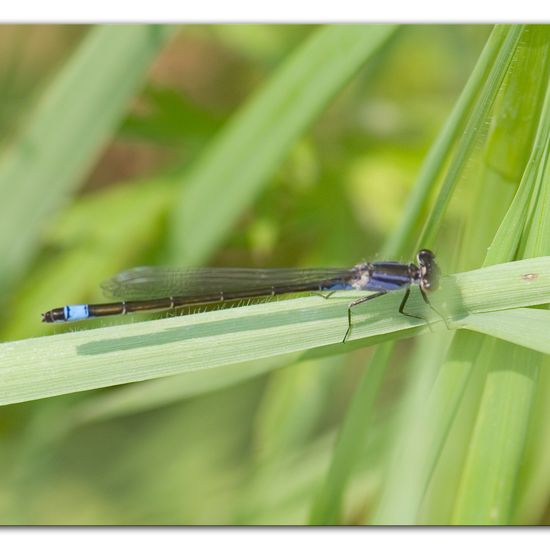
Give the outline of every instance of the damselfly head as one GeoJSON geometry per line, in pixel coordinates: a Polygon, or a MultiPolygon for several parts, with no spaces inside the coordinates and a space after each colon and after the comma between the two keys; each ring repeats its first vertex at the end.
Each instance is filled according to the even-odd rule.
{"type": "Polygon", "coordinates": [[[440,271],[435,260],[435,254],[431,251],[427,249],[422,249],[417,254],[417,260],[420,271],[420,281],[421,287],[425,290],[436,290],[439,285],[439,281],[440,271]]]}

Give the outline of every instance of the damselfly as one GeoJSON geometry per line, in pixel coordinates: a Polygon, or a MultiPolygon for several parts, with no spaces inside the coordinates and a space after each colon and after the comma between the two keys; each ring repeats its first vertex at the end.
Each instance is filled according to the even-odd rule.
{"type": "Polygon", "coordinates": [[[119,301],[108,303],[71,305],[55,308],[42,314],[43,322],[66,322],[138,312],[170,310],[182,307],[304,292],[326,292],[323,296],[327,298],[337,290],[365,290],[373,293],[355,300],[348,304],[348,326],[343,342],[347,340],[352,328],[352,310],[355,306],[394,291],[405,290],[399,309],[400,314],[421,319],[425,318],[404,311],[412,285],[418,286],[423,299],[445,322],[443,317],[431,304],[426,293],[437,289],[439,280],[439,269],[435,261],[435,255],[430,250],[422,249],[416,254],[417,263],[406,264],[390,261],[359,263],[350,269],[332,268],[313,268],[307,269],[285,268],[262,269],[248,268],[184,268],[138,267],[120,273],[103,283],[102,287],[106,295],[119,301]]]}

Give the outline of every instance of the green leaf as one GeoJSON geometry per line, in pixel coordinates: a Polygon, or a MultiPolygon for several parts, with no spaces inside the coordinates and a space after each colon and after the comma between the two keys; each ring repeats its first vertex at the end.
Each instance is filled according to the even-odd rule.
{"type": "MultiPolygon", "coordinates": [[[[2,344],[0,348],[0,403],[4,404],[216,367],[326,346],[343,351],[352,349],[352,345],[341,343],[347,328],[347,306],[356,293],[339,292],[328,300],[315,296],[202,313],[161,320],[102,328],[2,344]]],[[[441,291],[432,296],[432,302],[441,307],[440,300],[444,298],[451,318],[459,320],[467,314],[550,303],[550,256],[489,267],[443,278],[441,291]]],[[[424,321],[398,314],[401,293],[393,293],[355,312],[350,340],[362,339],[361,345],[408,336],[421,330],[428,331],[424,321]]],[[[418,294],[414,293],[407,307],[410,312],[423,313],[426,308],[418,294]]],[[[433,322],[440,327],[444,324],[434,318],[433,322]]]]}
{"type": "MultiPolygon", "coordinates": [[[[418,522],[418,503],[422,501],[437,451],[432,442],[447,431],[446,412],[454,408],[456,401],[441,401],[441,393],[432,392],[434,380],[438,376],[442,357],[448,344],[448,339],[444,341],[427,336],[420,339],[409,361],[410,365],[408,390],[398,411],[399,417],[398,428],[394,434],[394,441],[386,459],[388,464],[385,470],[383,488],[375,509],[369,521],[376,525],[413,524],[418,522]],[[437,415],[430,414],[435,410],[437,415]]],[[[460,378],[469,373],[460,362],[454,365],[455,369],[446,371],[445,385],[455,389],[453,382],[460,382],[460,378]]],[[[472,334],[460,331],[454,338],[464,341],[472,334]]]]}
{"type": "Polygon", "coordinates": [[[125,113],[130,99],[142,83],[150,64],[166,41],[171,29],[163,26],[107,26],[93,28],[77,51],[45,92],[34,112],[29,115],[28,123],[0,160],[0,256],[3,260],[0,275],[0,288],[6,288],[20,276],[41,245],[42,232],[51,221],[51,217],[64,205],[68,197],[78,186],[125,113]],[[17,246],[12,245],[17,238],[17,246]]]}

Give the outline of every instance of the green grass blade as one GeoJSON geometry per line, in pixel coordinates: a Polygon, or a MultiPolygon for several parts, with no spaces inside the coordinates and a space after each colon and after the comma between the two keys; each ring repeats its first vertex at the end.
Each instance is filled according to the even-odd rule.
{"type": "Polygon", "coordinates": [[[453,520],[456,524],[481,525],[509,524],[512,512],[512,500],[522,456],[529,418],[525,411],[530,409],[541,357],[533,356],[532,352],[516,346],[499,342],[492,359],[493,364],[485,382],[482,399],[457,500],[453,520]]]}
{"type": "Polygon", "coordinates": [[[199,265],[211,254],[280,163],[296,140],[311,124],[333,97],[368,59],[372,57],[393,34],[395,26],[375,25],[332,25],[317,30],[280,69],[274,76],[231,121],[185,177],[185,186],[173,214],[173,254],[179,261],[192,265],[199,265]]]}
{"type": "Polygon", "coordinates": [[[2,260],[0,287],[6,287],[20,275],[41,244],[41,233],[51,217],[64,203],[94,161],[126,110],[129,101],[143,81],[148,67],[166,41],[170,29],[163,26],[107,26],[93,28],[75,54],[45,92],[23,131],[4,154],[0,162],[0,256],[2,260]],[[12,246],[15,237],[18,246],[12,246]]]}
{"type": "MultiPolygon", "coordinates": [[[[161,320],[116,326],[7,343],[0,345],[0,403],[5,404],[210,368],[322,347],[334,345],[342,351],[348,351],[353,346],[340,344],[347,327],[347,306],[354,293],[343,292],[326,301],[316,296],[196,314],[161,320]]],[[[473,313],[550,303],[550,256],[489,267],[443,278],[441,292],[456,320],[473,313]]],[[[401,293],[395,293],[373,302],[354,314],[351,340],[363,339],[362,345],[408,336],[421,330],[426,332],[425,322],[398,314],[401,293]]],[[[410,312],[424,313],[425,307],[418,293],[410,298],[410,312]]],[[[434,294],[432,301],[440,305],[434,294]]]]}
{"type": "Polygon", "coordinates": [[[550,354],[550,311],[546,310],[526,308],[518,308],[511,310],[470,315],[460,320],[459,325],[464,328],[499,338],[542,353],[550,354]]]}
{"type": "Polygon", "coordinates": [[[546,437],[548,429],[548,418],[550,418],[550,401],[547,396],[550,386],[550,357],[545,357],[540,370],[540,374],[537,386],[537,399],[531,415],[527,442],[517,486],[515,493],[515,508],[512,523],[516,525],[536,524],[540,523],[540,511],[546,509],[550,485],[550,438],[546,437]]]}
{"type": "Polygon", "coordinates": [[[384,247],[384,257],[397,257],[402,254],[411,254],[416,244],[416,236],[420,230],[422,222],[426,215],[430,197],[458,136],[471,109],[478,96],[497,57],[503,42],[507,34],[507,28],[503,26],[497,26],[493,30],[470,77],[446,122],[427,155],[398,226],[384,247]]]}
{"type": "Polygon", "coordinates": [[[251,485],[254,486],[256,481],[270,475],[271,470],[281,456],[295,453],[309,442],[317,430],[319,416],[326,410],[327,401],[330,397],[331,389],[341,373],[342,356],[299,362],[277,372],[270,376],[263,394],[262,402],[259,406],[254,424],[253,444],[255,449],[255,470],[251,485]]]}
{"type": "Polygon", "coordinates": [[[455,187],[482,131],[488,115],[507,72],[517,47],[523,28],[520,24],[508,27],[507,35],[481,91],[466,124],[463,134],[447,171],[435,204],[425,224],[421,235],[418,241],[418,248],[425,246],[431,246],[439,229],[455,187]]]}
{"type": "MultiPolygon", "coordinates": [[[[537,104],[537,94],[542,96],[540,101],[543,105],[541,110],[535,109],[539,119],[539,123],[529,159],[522,176],[519,188],[510,207],[501,223],[487,252],[484,265],[489,265],[511,260],[517,251],[524,229],[528,223],[528,218],[531,204],[536,203],[538,207],[547,209],[550,201],[548,197],[550,186],[543,186],[542,182],[546,165],[548,161],[550,128],[550,89],[545,78],[540,78],[534,89],[540,92],[534,94],[533,101],[524,103],[537,104]],[[543,194],[537,202],[533,199],[541,188],[543,194]]],[[[548,75],[550,62],[550,48],[546,42],[545,47],[535,49],[539,57],[531,61],[534,66],[526,65],[522,73],[515,79],[522,82],[532,74],[548,75]]],[[[532,239],[536,236],[540,249],[550,249],[548,242],[550,231],[547,212],[539,213],[538,218],[533,224],[534,230],[532,239]]],[[[510,104],[505,107],[505,115],[511,111],[517,96],[510,98],[510,104]]],[[[518,121],[518,126],[522,125],[526,115],[518,121]]],[[[514,139],[509,141],[515,142],[516,131],[513,131],[514,139]]],[[[536,244],[531,240],[531,247],[536,244]]]]}
{"type": "MultiPolygon", "coordinates": [[[[400,420],[393,444],[388,455],[381,495],[374,511],[369,518],[369,523],[376,525],[413,524],[418,521],[418,502],[422,500],[431,466],[430,455],[427,451],[431,449],[431,438],[447,427],[439,415],[431,415],[433,408],[442,411],[440,396],[430,391],[450,338],[444,340],[428,337],[420,338],[409,360],[410,365],[408,390],[401,403],[398,414],[400,420]]],[[[460,380],[464,370],[459,362],[446,379],[447,384],[460,380]]],[[[468,333],[458,333],[457,338],[468,336],[468,333]]],[[[452,407],[454,403],[447,403],[452,407]]]]}

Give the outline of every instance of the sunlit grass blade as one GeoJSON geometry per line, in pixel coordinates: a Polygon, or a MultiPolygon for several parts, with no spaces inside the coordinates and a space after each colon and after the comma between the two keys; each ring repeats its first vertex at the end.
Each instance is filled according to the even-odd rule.
{"type": "Polygon", "coordinates": [[[143,81],[146,71],[170,34],[170,29],[163,26],[101,26],[92,29],[75,54],[63,68],[45,92],[34,112],[30,113],[25,127],[0,160],[0,256],[2,260],[0,287],[5,288],[18,278],[41,245],[42,230],[79,184],[125,112],[129,101],[143,81]],[[17,238],[17,246],[12,245],[17,238]]]}
{"type": "MultiPolygon", "coordinates": [[[[402,429],[405,433],[395,444],[401,451],[401,455],[388,475],[388,485],[384,490],[381,506],[371,521],[385,523],[413,523],[418,521],[419,508],[454,416],[469,378],[468,359],[458,356],[446,364],[445,372],[439,372],[432,399],[425,403],[425,398],[418,398],[416,404],[405,417],[402,429]],[[408,440],[406,434],[412,431],[419,434],[430,434],[419,451],[415,436],[408,440]],[[443,394],[448,396],[447,405],[441,415],[441,398],[443,394]],[[411,462],[406,457],[414,454],[415,459],[411,462]]],[[[438,231],[454,189],[482,134],[484,126],[516,49],[521,29],[501,26],[495,28],[461,99],[462,111],[454,129],[464,128],[462,135],[456,144],[447,136],[448,146],[455,146],[456,150],[444,176],[441,189],[431,213],[426,220],[423,233],[416,246],[429,246],[438,231]]],[[[433,168],[428,161],[424,172],[435,179],[447,158],[448,151],[441,147],[440,158],[433,159],[433,168]]],[[[466,334],[460,334],[456,337],[465,344],[476,339],[466,334]]],[[[434,359],[421,361],[429,375],[430,370],[428,363],[434,359]]],[[[466,345],[462,351],[471,354],[471,347],[466,345]]],[[[411,384],[411,398],[414,403],[414,385],[411,384]]],[[[426,203],[429,196],[426,190],[422,195],[426,203]]]]}
{"type": "MultiPolygon", "coordinates": [[[[518,49],[509,48],[508,54],[511,59],[501,59],[509,68],[506,80],[492,113],[494,117],[483,160],[491,166],[480,166],[482,172],[473,206],[470,211],[461,257],[463,264],[465,258],[475,258],[474,262],[465,262],[470,265],[480,265],[479,243],[490,242],[497,220],[498,209],[506,206],[515,183],[520,177],[530,153],[532,135],[539,119],[540,104],[540,85],[545,81],[534,68],[544,64],[544,56],[533,56],[532,48],[518,49]],[[534,80],[539,87],[529,87],[530,99],[528,112],[523,111],[521,116],[515,108],[518,88],[524,87],[527,78],[532,85],[534,80]],[[532,63],[524,64],[515,59],[524,52],[532,63]],[[514,149],[513,153],[504,157],[498,153],[514,149]],[[520,136],[521,148],[515,137],[520,136]],[[509,158],[514,158],[516,162],[513,166],[509,158]]],[[[479,378],[479,372],[483,365],[476,354],[485,350],[483,357],[490,359],[491,355],[480,337],[472,334],[457,334],[451,348],[449,357],[439,369],[426,409],[428,416],[437,418],[437,422],[433,427],[431,440],[425,448],[425,463],[428,467],[421,471],[426,488],[434,473],[437,464],[439,472],[446,467],[447,478],[455,479],[459,476],[461,467],[460,448],[465,446],[462,438],[469,432],[468,424],[475,415],[465,420],[463,415],[459,418],[457,427],[455,416],[462,406],[463,395],[472,393],[476,386],[483,383],[483,377],[479,378]],[[447,447],[454,449],[454,455],[448,467],[437,462],[443,449],[447,447]],[[476,377],[470,377],[474,368],[476,377]],[[454,380],[451,385],[447,383],[447,379],[454,380]]],[[[452,507],[454,484],[444,481],[446,488],[433,487],[433,492],[438,494],[439,505],[434,503],[431,509],[443,523],[449,520],[452,507]]],[[[416,521],[424,493],[420,492],[416,502],[411,502],[409,521],[416,521]]],[[[507,246],[506,255],[500,261],[513,258],[514,248],[507,246]]],[[[488,122],[482,118],[477,120],[476,126],[479,130],[488,122]]],[[[519,238],[509,227],[505,238],[519,238]]],[[[431,516],[428,511],[423,517],[423,521],[428,521],[431,516]]],[[[507,215],[517,210],[513,204],[507,215]]],[[[420,472],[412,472],[412,476],[417,477],[420,472]]],[[[478,154],[472,144],[474,157],[478,154]]],[[[471,162],[469,155],[464,162],[471,162]]],[[[508,35],[513,29],[507,28],[508,35]]],[[[478,406],[476,402],[469,408],[478,406]]]]}
{"type": "MultiPolygon", "coordinates": [[[[499,341],[489,362],[490,366],[471,441],[452,520],[458,523],[495,524],[509,524],[516,513],[514,499],[518,487],[537,389],[543,357],[531,350],[546,352],[549,348],[548,330],[550,315],[549,310],[518,310],[504,313],[500,319],[478,318],[469,322],[480,331],[495,335],[531,349],[513,348],[499,341]]],[[[550,144],[548,66],[542,82],[545,87],[546,99],[534,145],[534,152],[523,176],[532,188],[529,214],[522,229],[519,254],[527,257],[547,253],[550,249],[550,237],[546,234],[550,209],[550,172],[547,158],[550,144]]],[[[550,44],[548,30],[542,30],[546,35],[544,52],[548,55],[550,44]]]]}
{"type": "Polygon", "coordinates": [[[333,97],[366,62],[374,56],[395,31],[395,26],[330,25],[317,30],[283,65],[268,83],[234,116],[229,124],[184,177],[182,193],[174,210],[172,220],[173,256],[181,262],[191,265],[201,264],[213,251],[248,206],[298,138],[312,123],[333,97]]]}
{"type": "MultiPolygon", "coordinates": [[[[0,403],[4,404],[38,398],[216,367],[326,346],[337,345],[344,351],[351,349],[341,342],[347,328],[347,307],[353,293],[340,293],[328,300],[315,296],[183,316],[175,318],[116,326],[2,344],[0,348],[0,403]]],[[[499,265],[447,277],[442,280],[447,305],[454,318],[458,320],[466,314],[550,303],[550,256],[528,260],[499,265]]],[[[424,321],[406,317],[398,313],[401,293],[393,293],[354,313],[350,342],[361,338],[364,345],[428,330],[424,321]]],[[[424,312],[426,308],[418,294],[414,293],[409,302],[410,312],[424,312]]]]}
{"type": "MultiPolygon", "coordinates": [[[[469,387],[472,381],[471,374],[477,361],[476,352],[481,339],[478,335],[458,333],[451,347],[449,358],[440,368],[428,400],[425,406],[427,418],[437,418],[437,424],[425,429],[430,429],[432,437],[424,447],[424,460],[420,462],[418,470],[411,470],[408,477],[400,484],[396,485],[403,495],[409,495],[409,483],[416,498],[410,499],[409,505],[401,517],[393,513],[400,505],[402,498],[396,491],[386,507],[384,515],[374,518],[383,521],[413,523],[419,520],[419,513],[425,493],[417,490],[419,477],[423,480],[423,487],[427,488],[434,474],[442,449],[452,448],[456,451],[464,447],[471,422],[475,415],[468,418],[464,424],[464,418],[460,418],[459,426],[455,426],[456,415],[466,390],[475,389],[469,387]],[[447,384],[446,379],[453,380],[453,384],[447,384]],[[456,366],[459,365],[458,376],[456,366]]],[[[536,73],[531,66],[516,65],[515,58],[510,65],[512,69],[506,82],[508,86],[526,81],[522,72],[531,73],[529,78],[530,86],[521,89],[521,97],[529,96],[532,109],[529,113],[529,120],[539,122],[540,100],[540,86],[545,87],[547,83],[547,76],[543,73],[536,73]],[[532,84],[531,76],[537,81],[537,87],[532,84]]],[[[516,146],[515,133],[510,131],[510,112],[518,96],[512,97],[506,94],[506,100],[498,105],[505,111],[494,116],[501,116],[508,128],[508,132],[495,132],[491,137],[490,144],[492,169],[499,170],[497,151],[516,146]],[[499,138],[498,148],[494,143],[499,138]]],[[[487,210],[480,209],[483,220],[470,214],[471,225],[477,227],[485,224],[485,211],[494,212],[491,202],[500,206],[507,198],[512,181],[502,181],[506,188],[491,187],[484,182],[481,190],[487,210]]],[[[439,501],[431,504],[432,515],[428,510],[421,520],[429,523],[435,509],[439,522],[450,522],[451,514],[440,513],[442,508],[452,509],[453,484],[444,480],[445,488],[435,488],[433,492],[438,493],[439,501]]],[[[527,141],[523,157],[515,150],[514,158],[518,161],[518,165],[511,167],[508,158],[504,162],[507,174],[522,174],[524,167],[521,163],[527,160],[531,144],[527,141]]],[[[450,468],[446,469],[447,478],[454,479],[461,475],[461,458],[456,453],[452,458],[450,468]]],[[[485,242],[491,236],[478,232],[474,239],[464,242],[464,249],[468,251],[479,246],[479,242],[485,242]]],[[[520,203],[517,200],[508,213],[512,216],[519,216],[520,222],[515,228],[521,233],[523,229],[521,221],[525,222],[525,210],[521,219],[521,213],[510,211],[520,203]]],[[[501,260],[514,257],[515,250],[513,243],[505,251],[502,246],[499,251],[505,253],[501,260]]],[[[523,138],[525,133],[524,118],[516,119],[514,111],[513,119],[523,138]]],[[[508,226],[505,233],[508,245],[514,240],[518,242],[518,235],[509,233],[513,228],[508,226]]],[[[402,460],[392,474],[399,476],[400,470],[407,465],[402,460]]],[[[414,449],[405,448],[402,452],[404,457],[414,449]]],[[[483,385],[483,378],[475,379],[474,384],[483,385]]],[[[515,327],[519,331],[527,331],[529,326],[515,327]]],[[[418,412],[424,419],[424,404],[418,412]]],[[[491,353],[486,353],[487,362],[491,361],[491,353]]],[[[538,54],[544,59],[544,53],[537,49],[538,54]]],[[[409,425],[405,424],[402,429],[407,432],[409,425]]],[[[533,65],[540,68],[540,59],[533,65]]],[[[482,119],[477,122],[482,125],[487,122],[482,119]]],[[[484,230],[490,230],[488,223],[484,230]]],[[[482,458],[487,455],[480,455],[476,458],[482,458]]],[[[536,345],[544,346],[542,341],[536,345]]],[[[444,478],[438,477],[439,483],[444,478]]],[[[525,273],[526,279],[531,275],[525,273]]],[[[503,333],[503,337],[511,336],[503,333]]],[[[495,453],[501,452],[495,448],[495,453]]],[[[515,54],[511,49],[510,55],[515,54]]],[[[473,406],[477,408],[477,401],[473,406]]]]}

